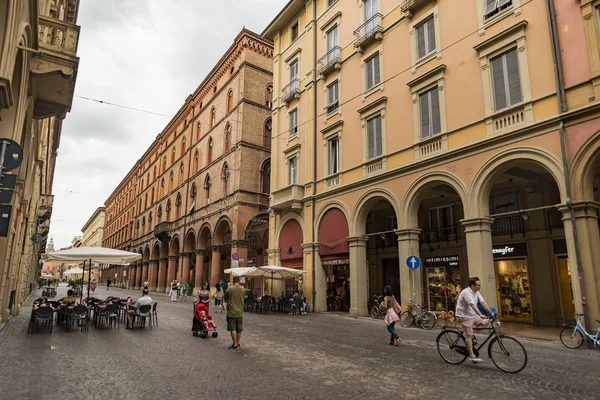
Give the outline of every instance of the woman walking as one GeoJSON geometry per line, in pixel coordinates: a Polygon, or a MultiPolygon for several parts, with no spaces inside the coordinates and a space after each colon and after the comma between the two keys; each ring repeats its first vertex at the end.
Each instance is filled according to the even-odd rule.
{"type": "Polygon", "coordinates": [[[391,345],[399,346],[402,341],[398,335],[395,330],[395,323],[399,321],[398,312],[401,312],[401,308],[394,296],[391,286],[385,286],[384,291],[385,297],[382,303],[381,307],[387,310],[385,320],[387,327],[388,331],[391,335],[389,343],[391,345]]]}
{"type": "Polygon", "coordinates": [[[221,314],[223,311],[223,300],[224,294],[222,286],[223,285],[217,284],[215,288],[216,289],[215,298],[215,306],[216,306],[215,311],[216,313],[217,306],[221,314]]]}
{"type": "Polygon", "coordinates": [[[206,282],[202,285],[202,289],[198,292],[198,296],[197,301],[198,302],[204,303],[206,305],[207,309],[209,309],[210,299],[210,295],[209,286],[208,282],[206,282]]]}

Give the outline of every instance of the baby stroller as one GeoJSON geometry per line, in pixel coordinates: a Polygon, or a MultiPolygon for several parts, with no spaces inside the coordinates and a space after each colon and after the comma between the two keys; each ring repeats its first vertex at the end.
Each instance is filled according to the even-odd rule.
{"type": "Polygon", "coordinates": [[[203,303],[197,303],[194,307],[194,314],[192,330],[193,336],[198,336],[202,338],[207,338],[210,330],[212,330],[212,337],[215,338],[219,335],[218,334],[216,327],[212,321],[212,319],[208,312],[207,306],[203,303]]]}

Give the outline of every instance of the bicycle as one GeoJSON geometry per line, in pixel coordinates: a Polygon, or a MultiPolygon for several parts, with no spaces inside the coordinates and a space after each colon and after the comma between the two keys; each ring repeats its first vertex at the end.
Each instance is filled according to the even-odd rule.
{"type": "Polygon", "coordinates": [[[413,309],[403,311],[400,315],[400,325],[405,328],[412,326],[413,324],[420,325],[423,329],[428,330],[432,329],[436,325],[437,319],[436,314],[430,311],[427,311],[427,308],[415,304],[411,301],[409,304],[413,309]],[[414,310],[418,307],[422,309],[419,314],[414,310]]]}
{"type": "Polygon", "coordinates": [[[374,295],[374,305],[371,309],[370,311],[370,315],[373,319],[377,319],[381,316],[385,316],[387,311],[387,310],[382,309],[380,300],[382,296],[378,296],[374,295]]]}
{"type": "MultiPolygon", "coordinates": [[[[596,335],[592,335],[586,331],[586,330],[581,324],[579,317],[583,316],[583,314],[576,314],[576,325],[565,326],[560,333],[560,339],[563,345],[567,347],[567,348],[576,349],[581,347],[585,341],[585,337],[586,337],[592,340],[594,349],[595,349],[596,345],[600,345],[600,326],[597,330],[596,335]],[[568,333],[572,331],[572,333],[568,333]]],[[[596,322],[600,322],[600,320],[596,320],[596,322]]]]}
{"type": "MultiPolygon", "coordinates": [[[[477,340],[475,335],[473,335],[473,351],[475,356],[479,357],[479,351],[489,340],[488,351],[488,355],[496,367],[504,372],[511,373],[517,373],[521,371],[526,367],[528,359],[527,353],[523,345],[515,338],[501,334],[496,331],[496,324],[500,325],[497,315],[491,319],[491,327],[474,329],[477,331],[484,330],[492,330],[487,338],[477,347],[477,340]],[[514,365],[512,368],[510,364],[514,365]]],[[[438,352],[445,361],[451,364],[458,365],[465,361],[469,355],[463,332],[460,329],[443,327],[436,340],[438,352]]]]}

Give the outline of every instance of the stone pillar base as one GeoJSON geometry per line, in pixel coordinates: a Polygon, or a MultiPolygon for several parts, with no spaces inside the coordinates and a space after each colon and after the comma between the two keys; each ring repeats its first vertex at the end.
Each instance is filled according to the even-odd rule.
{"type": "Polygon", "coordinates": [[[165,293],[165,289],[167,288],[164,287],[157,287],[155,291],[158,293],[165,293]]]}
{"type": "Polygon", "coordinates": [[[155,287],[149,287],[149,291],[152,292],[156,292],[157,290],[157,288],[155,287]]]}

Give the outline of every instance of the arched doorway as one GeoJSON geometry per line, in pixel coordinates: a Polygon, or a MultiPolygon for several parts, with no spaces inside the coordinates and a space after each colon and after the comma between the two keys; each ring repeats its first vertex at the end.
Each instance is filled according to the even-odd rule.
{"type": "MultiPolygon", "coordinates": [[[[295,219],[289,219],[282,227],[279,237],[280,261],[283,267],[302,269],[303,267],[303,251],[302,247],[303,239],[303,232],[300,223],[295,219]]],[[[298,280],[290,279],[279,283],[283,284],[281,288],[282,295],[288,297],[292,295],[294,291],[298,289],[298,280]]],[[[273,296],[281,294],[273,292],[273,296]]]]}
{"type": "Polygon", "coordinates": [[[230,220],[224,216],[217,222],[211,249],[212,251],[210,283],[211,290],[215,290],[216,284],[224,279],[224,270],[230,268],[231,250],[232,226],[230,220]]]}
{"type": "Polygon", "coordinates": [[[140,278],[138,287],[143,288],[145,283],[148,279],[149,275],[150,247],[146,246],[143,253],[142,264],[142,273],[140,278]]]}
{"type": "Polygon", "coordinates": [[[332,207],[324,213],[319,223],[318,230],[319,254],[321,265],[324,270],[325,276],[325,286],[320,281],[317,285],[321,292],[317,297],[317,301],[321,307],[323,302],[318,300],[324,297],[327,311],[347,311],[350,303],[349,289],[350,273],[350,260],[348,242],[349,230],[346,216],[340,208],[332,207]],[[346,294],[345,298],[341,297],[344,292],[346,294]]]}
{"type": "Polygon", "coordinates": [[[159,260],[158,271],[157,286],[156,291],[162,293],[168,292],[167,283],[168,258],[169,254],[169,242],[167,238],[160,239],[160,255],[159,260]]]}
{"type": "Polygon", "coordinates": [[[196,260],[195,257],[195,249],[196,237],[194,231],[190,230],[186,236],[185,242],[184,244],[181,280],[182,284],[187,284],[190,286],[190,290],[192,289],[195,281],[195,268],[194,268],[196,260]]]}
{"type": "Polygon", "coordinates": [[[211,262],[211,231],[209,226],[205,223],[200,229],[198,236],[198,242],[196,252],[194,286],[194,296],[201,288],[203,283],[208,281],[211,262]]]}
{"type": "Polygon", "coordinates": [[[180,241],[177,235],[172,238],[169,247],[168,265],[167,274],[167,282],[166,280],[167,291],[171,283],[178,278],[179,274],[179,254],[181,250],[180,241]]]}
{"type": "Polygon", "coordinates": [[[160,252],[160,244],[161,243],[157,242],[153,245],[150,263],[149,284],[149,290],[155,292],[153,291],[157,291],[158,281],[159,264],[160,252]]]}
{"type": "MultiPolygon", "coordinates": [[[[269,218],[268,214],[260,214],[250,219],[244,231],[244,238],[247,242],[247,267],[254,267],[268,265],[268,260],[267,249],[269,248],[268,239],[269,232],[268,231],[269,218]]],[[[260,293],[262,286],[262,279],[250,279],[246,281],[246,287],[250,289],[252,293],[260,293]]]]}

